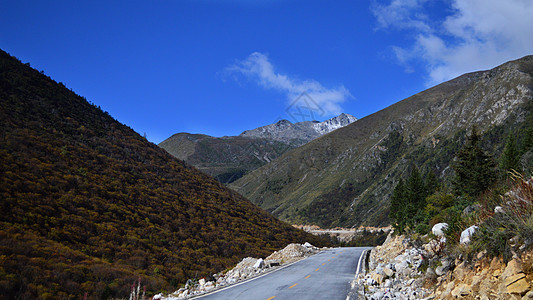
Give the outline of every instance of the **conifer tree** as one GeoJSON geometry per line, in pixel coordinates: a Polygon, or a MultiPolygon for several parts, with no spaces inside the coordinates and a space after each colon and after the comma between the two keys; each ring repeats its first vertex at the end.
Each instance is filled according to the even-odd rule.
{"type": "Polygon", "coordinates": [[[500,159],[500,168],[504,171],[508,172],[512,170],[519,171],[520,173],[520,155],[514,134],[510,133],[507,138],[506,144],[500,159]]]}
{"type": "Polygon", "coordinates": [[[480,146],[480,136],[476,127],[473,127],[471,133],[468,137],[463,149],[460,150],[456,157],[456,161],[452,166],[455,172],[455,176],[453,180],[454,187],[457,193],[460,195],[475,197],[480,194],[493,184],[497,177],[497,175],[494,162],[491,156],[486,153],[480,146]]]}
{"type": "Polygon", "coordinates": [[[418,212],[423,210],[425,206],[425,199],[427,195],[424,180],[423,180],[417,167],[413,165],[411,169],[411,173],[408,179],[407,184],[407,203],[408,201],[407,210],[407,214],[409,218],[409,223],[414,226],[414,218],[418,213],[418,212]]]}
{"type": "Polygon", "coordinates": [[[425,177],[425,186],[427,194],[427,196],[429,196],[436,192],[439,188],[440,184],[437,177],[433,171],[428,171],[428,172],[425,177]]]}
{"type": "Polygon", "coordinates": [[[396,230],[401,234],[405,230],[406,224],[405,212],[406,204],[406,188],[403,179],[400,179],[398,183],[394,189],[391,198],[391,202],[389,216],[391,220],[391,223],[396,230]]]}

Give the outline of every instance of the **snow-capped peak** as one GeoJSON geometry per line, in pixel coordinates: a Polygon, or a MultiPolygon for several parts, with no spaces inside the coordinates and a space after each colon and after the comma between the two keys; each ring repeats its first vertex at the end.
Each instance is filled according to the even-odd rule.
{"type": "Polygon", "coordinates": [[[345,126],[358,120],[357,119],[357,118],[349,114],[343,113],[338,116],[327,120],[326,121],[314,124],[313,127],[318,133],[322,135],[333,131],[337,129],[345,126]]]}

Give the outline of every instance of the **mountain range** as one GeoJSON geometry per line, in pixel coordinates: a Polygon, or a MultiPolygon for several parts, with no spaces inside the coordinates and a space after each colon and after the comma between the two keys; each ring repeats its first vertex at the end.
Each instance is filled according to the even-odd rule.
{"type": "Polygon", "coordinates": [[[0,51],[0,299],[102,299],[127,297],[133,281],[141,281],[148,295],[164,290],[171,291],[190,278],[205,277],[228,268],[247,256],[264,257],[292,242],[322,244],[321,240],[278,220],[237,193],[223,186],[219,182],[170,155],[80,96],[1,50],[0,51]]]}
{"type": "Polygon", "coordinates": [[[302,146],[286,152],[274,160],[238,179],[229,186],[263,208],[284,220],[298,224],[315,224],[326,228],[337,226],[351,227],[360,225],[379,226],[388,225],[389,198],[394,187],[400,178],[405,178],[410,165],[414,164],[425,174],[432,172],[441,178],[452,171],[450,165],[456,153],[461,147],[467,133],[475,125],[482,131],[482,142],[489,153],[498,154],[501,150],[507,134],[532,127],[533,95],[533,56],[526,57],[506,63],[491,70],[469,73],[421,92],[382,110],[318,138],[302,146]]]}
{"type": "Polygon", "coordinates": [[[352,123],[358,120],[351,115],[344,113],[338,116],[322,122],[314,121],[308,121],[293,123],[287,120],[280,120],[275,123],[254,129],[245,131],[238,136],[213,137],[201,134],[179,133],[173,135],[158,145],[172,155],[195,167],[223,183],[230,183],[278,157],[287,151],[307,143],[316,138],[352,123]]]}

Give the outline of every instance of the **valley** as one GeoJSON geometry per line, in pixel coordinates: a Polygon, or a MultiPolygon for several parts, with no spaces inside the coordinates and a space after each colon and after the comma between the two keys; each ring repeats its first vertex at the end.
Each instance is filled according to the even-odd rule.
{"type": "Polygon", "coordinates": [[[342,114],[323,122],[309,121],[293,123],[287,120],[281,120],[275,123],[251,130],[246,130],[238,136],[213,137],[201,134],[177,133],[162,142],[158,145],[175,157],[195,167],[218,180],[222,183],[229,184],[256,169],[270,162],[289,150],[305,144],[319,137],[356,121],[356,117],[346,114],[342,114]]]}

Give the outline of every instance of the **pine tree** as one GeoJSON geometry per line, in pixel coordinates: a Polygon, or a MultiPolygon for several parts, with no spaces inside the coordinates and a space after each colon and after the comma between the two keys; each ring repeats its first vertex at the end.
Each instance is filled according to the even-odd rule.
{"type": "Polygon", "coordinates": [[[389,216],[392,222],[391,223],[396,230],[401,234],[405,230],[406,224],[405,212],[407,195],[406,194],[406,188],[403,179],[400,179],[398,183],[394,189],[391,198],[391,202],[389,216]]]}
{"type": "Polygon", "coordinates": [[[491,156],[486,153],[483,150],[480,145],[480,136],[476,127],[473,127],[471,135],[467,139],[466,143],[463,149],[461,149],[457,155],[455,163],[452,166],[455,172],[455,176],[453,180],[454,187],[457,193],[460,195],[475,197],[480,194],[493,184],[497,177],[497,175],[494,162],[491,156]]]}
{"type": "Polygon", "coordinates": [[[504,171],[508,172],[512,170],[519,171],[520,173],[520,155],[516,141],[514,136],[512,133],[508,135],[505,147],[503,151],[502,155],[500,159],[500,168],[504,171]]]}
{"type": "Polygon", "coordinates": [[[428,171],[428,172],[425,177],[425,186],[427,194],[427,196],[431,195],[437,191],[439,189],[440,185],[440,184],[437,177],[433,171],[428,171]]]}
{"type": "Polygon", "coordinates": [[[411,169],[411,173],[408,179],[407,184],[408,212],[407,212],[411,218],[415,216],[418,212],[424,208],[425,204],[425,199],[427,194],[424,182],[417,167],[413,165],[411,169]]]}

